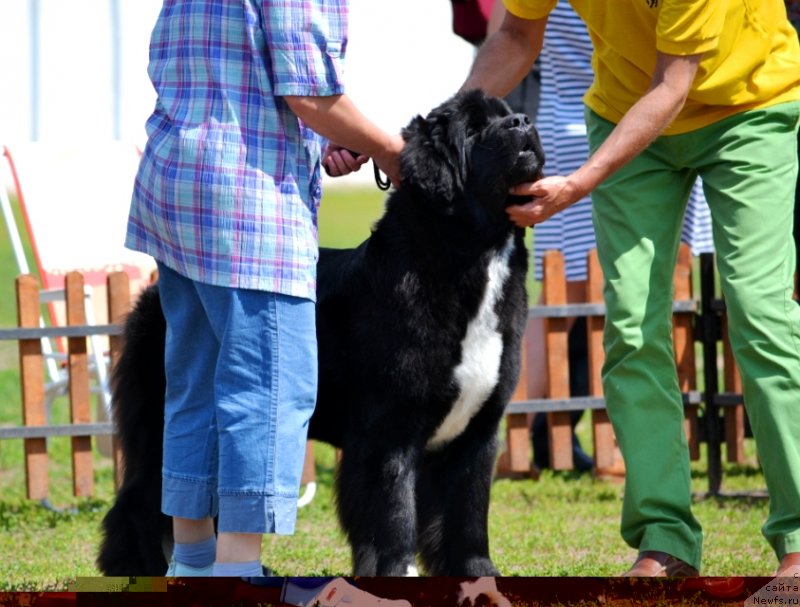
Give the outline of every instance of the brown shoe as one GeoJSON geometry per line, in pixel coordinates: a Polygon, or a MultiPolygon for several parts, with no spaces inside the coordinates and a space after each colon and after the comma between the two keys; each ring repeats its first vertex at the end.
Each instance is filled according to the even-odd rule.
{"type": "Polygon", "coordinates": [[[664,552],[652,551],[641,551],[632,568],[622,575],[625,577],[691,577],[698,576],[699,572],[688,564],[664,552]]]}
{"type": "Polygon", "coordinates": [[[800,552],[791,552],[784,555],[776,572],[776,577],[795,577],[800,571],[800,552]]]}

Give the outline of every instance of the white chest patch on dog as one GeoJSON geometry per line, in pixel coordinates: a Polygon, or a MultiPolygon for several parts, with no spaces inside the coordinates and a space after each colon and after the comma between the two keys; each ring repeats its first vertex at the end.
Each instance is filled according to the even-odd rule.
{"type": "Polygon", "coordinates": [[[434,449],[450,441],[462,433],[474,415],[478,412],[497,384],[503,347],[502,337],[498,330],[498,319],[495,309],[497,302],[501,298],[504,284],[510,272],[509,260],[514,244],[512,235],[504,247],[489,263],[487,272],[488,277],[483,299],[475,316],[470,322],[461,345],[462,356],[459,364],[454,370],[453,379],[459,387],[459,394],[450,411],[428,443],[427,448],[434,449]]]}

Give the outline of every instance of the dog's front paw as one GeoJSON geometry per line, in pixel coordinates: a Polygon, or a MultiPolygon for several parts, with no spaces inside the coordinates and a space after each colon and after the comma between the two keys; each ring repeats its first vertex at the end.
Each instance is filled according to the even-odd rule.
{"type": "Polygon", "coordinates": [[[475,557],[467,560],[463,563],[463,567],[458,567],[455,574],[473,577],[493,577],[501,575],[489,557],[475,557]]]}

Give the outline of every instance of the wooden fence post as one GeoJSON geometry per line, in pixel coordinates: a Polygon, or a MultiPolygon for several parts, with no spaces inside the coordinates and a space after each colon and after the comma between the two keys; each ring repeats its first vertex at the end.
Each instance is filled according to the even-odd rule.
{"type": "MultiPolygon", "coordinates": [[[[23,422],[24,426],[43,426],[47,424],[46,415],[45,375],[41,341],[38,337],[18,340],[19,352],[23,422]]],[[[26,494],[28,498],[40,500],[48,497],[48,458],[46,437],[24,439],[26,483],[26,494]]],[[[32,275],[23,275],[16,278],[16,293],[18,316],[18,327],[23,328],[38,328],[40,321],[40,310],[39,287],[37,280],[32,275]]]]}
{"type": "MultiPolygon", "coordinates": [[[[566,318],[545,318],[545,327],[547,397],[553,399],[569,399],[568,323],[566,318]]],[[[568,470],[574,467],[572,448],[572,430],[570,413],[562,411],[547,413],[550,454],[550,465],[552,470],[568,470]]],[[[558,251],[552,250],[546,252],[543,259],[543,301],[545,305],[565,305],[567,301],[565,273],[563,255],[558,251]]]]}
{"type": "MultiPolygon", "coordinates": [[[[692,317],[688,314],[673,314],[673,339],[679,385],[683,393],[688,393],[696,389],[697,372],[695,352],[694,348],[695,344],[692,317]]],[[[679,247],[678,259],[675,270],[674,281],[675,299],[679,301],[687,301],[693,298],[692,280],[692,256],[690,247],[683,242],[679,247]]],[[[685,409],[685,427],[691,459],[696,461],[700,458],[698,406],[690,403],[685,409]]]]}
{"type": "MultiPolygon", "coordinates": [[[[497,477],[511,477],[515,478],[526,477],[532,473],[530,438],[530,423],[531,413],[510,413],[505,415],[505,448],[498,458],[495,473],[497,477]]],[[[528,320],[521,344],[520,374],[517,386],[509,402],[525,401],[528,397],[527,354],[528,333],[532,322],[528,320]]]]}
{"type": "MultiPolygon", "coordinates": [[[[87,346],[87,338],[83,337],[68,337],[68,361],[70,416],[72,424],[91,423],[89,378],[87,346]]],[[[74,495],[79,497],[92,495],[94,482],[93,477],[92,446],[90,435],[71,437],[72,450],[73,490],[74,495]]],[[[83,276],[78,272],[68,272],[65,277],[65,290],[67,325],[86,325],[86,318],[84,284],[83,276]]]]}
{"type": "MultiPolygon", "coordinates": [[[[727,457],[727,462],[742,464],[746,461],[744,448],[745,420],[746,415],[744,405],[740,404],[724,408],[724,426],[727,457]]],[[[722,334],[723,348],[723,384],[727,393],[742,394],[743,390],[742,381],[733,354],[729,338],[727,314],[723,314],[722,334]]]]}
{"type": "MultiPolygon", "coordinates": [[[[516,477],[527,476],[531,471],[530,422],[530,415],[526,413],[512,413],[505,416],[506,426],[506,450],[501,456],[497,469],[498,475],[502,475],[516,477]]],[[[520,376],[514,393],[511,398],[511,402],[527,400],[528,396],[527,357],[527,335],[523,334],[521,349],[520,376]]]]}
{"type": "MultiPolygon", "coordinates": [[[[592,413],[592,425],[595,465],[595,475],[599,478],[616,478],[624,476],[625,468],[621,453],[618,447],[611,422],[606,409],[594,409],[592,413]]],[[[603,344],[604,316],[588,316],[587,321],[589,392],[591,396],[603,396],[601,372],[605,354],[603,344]]],[[[586,299],[588,303],[603,303],[603,286],[604,280],[596,249],[592,249],[588,254],[587,263],[587,286],[586,299]]]]}
{"type": "MultiPolygon", "coordinates": [[[[109,323],[113,324],[122,325],[126,316],[130,312],[131,306],[130,281],[127,273],[120,271],[111,273],[107,277],[107,302],[109,323]]],[[[115,489],[119,490],[124,472],[124,463],[117,435],[112,433],[112,454],[114,469],[115,489]]],[[[123,339],[122,335],[110,335],[109,340],[109,354],[110,358],[109,373],[110,377],[122,351],[123,339]]],[[[113,410],[111,420],[113,424],[113,410]]]]}

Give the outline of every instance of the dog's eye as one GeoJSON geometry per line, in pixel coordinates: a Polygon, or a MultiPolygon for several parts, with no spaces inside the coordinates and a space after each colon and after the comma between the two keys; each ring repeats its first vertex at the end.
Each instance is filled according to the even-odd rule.
{"type": "Polygon", "coordinates": [[[467,126],[466,133],[467,139],[472,139],[480,136],[486,128],[487,124],[471,124],[467,126]]]}

